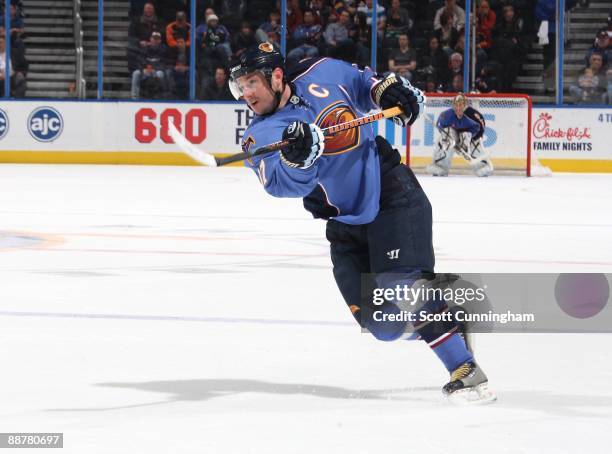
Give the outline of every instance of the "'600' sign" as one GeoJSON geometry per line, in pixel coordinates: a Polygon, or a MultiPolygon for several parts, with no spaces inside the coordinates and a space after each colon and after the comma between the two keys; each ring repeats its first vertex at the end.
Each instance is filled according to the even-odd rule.
{"type": "Polygon", "coordinates": [[[206,137],[206,113],[200,109],[191,109],[184,114],[177,109],[173,108],[164,109],[159,115],[153,108],[142,108],[135,113],[135,138],[141,143],[152,143],[158,136],[165,143],[170,144],[174,143],[168,132],[168,125],[172,121],[180,132],[193,144],[199,144],[203,142],[206,137]]]}

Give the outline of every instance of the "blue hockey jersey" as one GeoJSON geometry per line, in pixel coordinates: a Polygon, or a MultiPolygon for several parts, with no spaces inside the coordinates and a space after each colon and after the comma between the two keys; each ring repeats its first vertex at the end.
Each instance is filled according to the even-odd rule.
{"type": "Polygon", "coordinates": [[[460,132],[470,131],[473,139],[479,139],[485,133],[485,121],[481,114],[475,109],[468,106],[465,110],[463,115],[460,120],[452,108],[451,108],[442,112],[439,116],[437,122],[437,128],[442,129],[450,127],[460,132]]]}
{"type": "MultiPolygon", "coordinates": [[[[278,152],[249,159],[245,163],[255,171],[266,191],[275,197],[304,197],[304,205],[316,217],[336,220],[348,224],[364,224],[373,221],[379,211],[380,187],[380,167],[372,124],[368,124],[326,137],[324,154],[309,169],[291,168],[282,163],[278,152]]],[[[244,133],[242,145],[244,150],[251,152],[260,147],[280,140],[284,129],[294,120],[317,124],[321,129],[363,116],[376,107],[371,96],[371,89],[379,81],[369,68],[360,68],[338,60],[323,58],[302,63],[289,79],[300,102],[290,103],[269,116],[256,116],[244,133]]]]}

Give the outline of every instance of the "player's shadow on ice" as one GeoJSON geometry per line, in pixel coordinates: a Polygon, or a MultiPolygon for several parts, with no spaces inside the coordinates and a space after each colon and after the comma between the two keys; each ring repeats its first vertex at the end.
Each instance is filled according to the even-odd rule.
{"type": "Polygon", "coordinates": [[[260,393],[280,395],[302,395],[336,399],[365,399],[408,401],[419,401],[430,402],[436,399],[440,393],[440,387],[415,387],[396,389],[357,390],[324,385],[275,383],[256,380],[240,379],[198,379],[190,380],[157,381],[124,383],[100,383],[96,386],[115,388],[120,388],[160,393],[169,395],[165,400],[157,401],[140,404],[91,408],[55,409],[50,411],[103,411],[134,408],[167,404],[177,402],[204,401],[215,398],[246,393],[260,393]]]}
{"type": "MultiPolygon", "coordinates": [[[[298,395],[334,399],[377,400],[419,403],[424,403],[430,406],[447,405],[438,387],[409,387],[405,388],[357,390],[333,386],[306,384],[298,384],[278,383],[244,379],[198,379],[165,381],[100,383],[96,386],[158,393],[168,395],[164,399],[145,403],[126,405],[98,407],[53,409],[48,411],[110,411],[170,404],[180,402],[191,402],[202,401],[245,393],[281,395],[298,395]]],[[[612,407],[612,398],[599,395],[558,394],[551,392],[531,390],[529,391],[506,391],[498,394],[499,402],[492,406],[486,406],[493,411],[497,408],[505,410],[510,409],[530,410],[555,416],[608,418],[609,411],[612,407]]],[[[491,420],[492,426],[506,420],[491,420]]]]}

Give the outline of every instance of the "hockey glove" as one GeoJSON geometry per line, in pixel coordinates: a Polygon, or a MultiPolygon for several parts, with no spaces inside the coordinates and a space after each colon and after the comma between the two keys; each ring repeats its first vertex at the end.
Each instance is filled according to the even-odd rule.
{"type": "Polygon", "coordinates": [[[425,97],[421,91],[410,84],[408,80],[398,75],[391,73],[373,88],[373,99],[382,109],[386,109],[398,106],[403,110],[403,114],[393,117],[393,121],[400,126],[405,127],[413,124],[424,109],[425,97]]]}
{"type": "Polygon", "coordinates": [[[316,125],[303,122],[295,121],[288,126],[283,132],[282,139],[291,141],[289,145],[281,149],[280,154],[282,162],[289,167],[304,169],[311,167],[324,151],[324,138],[322,130],[316,125]]]}

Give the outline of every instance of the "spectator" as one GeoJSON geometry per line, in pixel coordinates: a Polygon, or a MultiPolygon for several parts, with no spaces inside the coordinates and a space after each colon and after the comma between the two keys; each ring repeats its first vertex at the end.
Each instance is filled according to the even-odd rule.
{"type": "Polygon", "coordinates": [[[575,102],[581,104],[596,104],[604,102],[604,95],[606,91],[606,86],[604,78],[597,75],[592,67],[588,67],[583,70],[582,75],[578,78],[577,85],[570,85],[569,90],[570,94],[573,95],[575,102]]]}
{"type": "Polygon", "coordinates": [[[493,32],[496,22],[496,14],[490,7],[488,0],[483,0],[480,4],[477,11],[477,19],[476,36],[477,46],[481,49],[490,49],[493,44],[493,32]]]}
{"type": "MultiPolygon", "coordinates": [[[[366,14],[367,22],[368,25],[371,25],[372,21],[373,9],[373,0],[365,0],[357,9],[358,12],[362,12],[366,14]]],[[[386,19],[385,7],[378,3],[377,8],[377,22],[378,30],[385,29],[386,19]]]]}
{"type": "Polygon", "coordinates": [[[459,53],[454,53],[450,56],[449,65],[449,78],[446,85],[448,87],[450,87],[451,91],[458,91],[453,89],[453,85],[455,78],[458,74],[463,79],[463,56],[459,53]]]}
{"type": "Polygon", "coordinates": [[[603,63],[604,57],[602,53],[593,53],[589,60],[589,68],[593,70],[594,75],[599,76],[604,76],[605,70],[603,63]]]}
{"type": "Polygon", "coordinates": [[[438,84],[434,78],[430,76],[426,79],[424,87],[424,91],[428,93],[443,93],[443,89],[442,89],[441,85],[438,84]]]}
{"type": "Polygon", "coordinates": [[[149,44],[151,35],[154,30],[161,34],[165,27],[156,14],[154,5],[151,1],[144,4],[142,14],[138,17],[134,18],[130,24],[128,34],[130,41],[134,43],[136,47],[141,49],[145,47],[149,44]]]}
{"type": "Polygon", "coordinates": [[[322,35],[322,30],[321,25],[316,24],[314,12],[307,8],[303,13],[303,17],[304,23],[297,26],[292,36],[293,42],[296,47],[290,51],[287,55],[288,64],[293,64],[304,58],[313,58],[319,55],[319,48],[322,35]]]}
{"type": "Polygon", "coordinates": [[[593,53],[600,53],[603,57],[603,65],[606,66],[611,62],[612,58],[612,40],[608,34],[607,30],[603,27],[597,34],[594,42],[592,47],[588,51],[584,62],[588,65],[590,61],[590,58],[593,53]]]}
{"type": "Polygon", "coordinates": [[[445,5],[437,10],[435,15],[434,22],[434,30],[439,30],[442,26],[441,17],[445,12],[449,17],[451,25],[455,30],[460,31],[465,27],[465,12],[463,9],[456,5],[456,0],[445,0],[445,5]]]}
{"type": "Polygon", "coordinates": [[[366,66],[371,63],[370,49],[371,45],[371,26],[367,26],[367,21],[366,14],[362,12],[357,12],[354,17],[354,26],[349,29],[349,36],[355,44],[356,48],[356,63],[366,66]]]}
{"type": "Polygon", "coordinates": [[[460,53],[462,55],[466,54],[465,53],[465,36],[462,32],[458,37],[454,48],[454,52],[460,53]]]}
{"type": "MultiPolygon", "coordinates": [[[[17,16],[23,19],[26,17],[24,10],[23,0],[11,0],[10,3],[13,7],[14,5],[16,9],[17,16]]],[[[3,23],[5,2],[0,2],[0,17],[2,17],[2,21],[3,23]]]]}
{"type": "Polygon", "coordinates": [[[412,28],[413,22],[408,11],[401,6],[400,0],[392,0],[390,8],[387,14],[386,27],[386,38],[396,38],[402,33],[408,33],[412,28]]]}
{"type": "Polygon", "coordinates": [[[433,36],[429,39],[429,43],[428,47],[421,57],[420,64],[428,78],[432,78],[436,86],[446,83],[450,79],[449,68],[449,58],[447,53],[441,48],[437,37],[433,36]]]}
{"type": "Polygon", "coordinates": [[[268,21],[261,24],[257,30],[255,35],[258,42],[265,42],[270,40],[270,35],[273,34],[280,38],[280,34],[281,16],[279,10],[274,10],[270,12],[268,21]]]}
{"type": "Polygon", "coordinates": [[[455,74],[452,78],[450,86],[450,91],[454,93],[464,92],[463,91],[463,75],[461,74],[455,74]]]}
{"type": "Polygon", "coordinates": [[[225,67],[228,63],[232,53],[229,38],[229,32],[226,27],[220,24],[217,14],[212,13],[205,17],[206,23],[196,28],[196,39],[199,51],[201,55],[204,59],[212,59],[218,62],[225,67]]]}
{"type": "Polygon", "coordinates": [[[207,20],[210,15],[216,14],[214,9],[211,7],[207,7],[205,10],[204,24],[206,24],[207,20]]]}
{"type": "Polygon", "coordinates": [[[499,90],[499,82],[497,76],[496,76],[494,67],[491,65],[484,65],[475,81],[475,86],[478,92],[483,93],[497,93],[499,90]]]}
{"type": "Polygon", "coordinates": [[[331,7],[322,0],[312,0],[310,6],[313,11],[315,15],[315,23],[320,24],[324,28],[328,23],[331,12],[331,7]]]}
{"type": "Polygon", "coordinates": [[[169,47],[173,48],[177,46],[177,39],[183,39],[187,47],[191,46],[190,45],[190,38],[191,26],[186,19],[186,15],[184,11],[176,11],[176,20],[170,23],[166,28],[166,42],[169,47]]]}
{"type": "Polygon", "coordinates": [[[229,89],[227,72],[225,68],[221,67],[215,68],[214,78],[209,80],[203,88],[202,99],[207,100],[233,100],[233,97],[229,89]]]}
{"type": "Polygon", "coordinates": [[[170,89],[177,99],[187,99],[189,94],[189,51],[185,39],[179,37],[177,40],[176,46],[169,50],[171,64],[171,68],[168,70],[169,76],[169,81],[170,89]]]}
{"type": "Polygon", "coordinates": [[[588,67],[583,70],[576,84],[569,86],[569,93],[574,97],[574,101],[578,103],[597,103],[605,101],[606,83],[607,75],[603,65],[604,57],[602,53],[595,52],[591,54],[588,67]]]}
{"type": "Polygon", "coordinates": [[[149,44],[152,32],[156,31],[162,34],[165,28],[163,24],[156,15],[154,5],[150,2],[146,2],[143,7],[142,14],[131,21],[128,31],[128,47],[127,51],[128,69],[131,72],[139,68],[140,60],[140,55],[149,44]]]}
{"type": "MultiPolygon", "coordinates": [[[[25,97],[26,87],[26,76],[28,65],[24,53],[19,51],[19,47],[11,48],[11,58],[9,63],[10,87],[11,96],[17,98],[21,98],[25,97]]],[[[4,96],[4,83],[6,76],[6,45],[4,29],[2,27],[0,34],[0,96],[4,96]]]]}
{"type": "Polygon", "coordinates": [[[9,2],[17,7],[18,14],[19,12],[20,17],[25,18],[26,16],[24,11],[24,7],[23,0],[12,0],[9,2]]]}
{"type": "Polygon", "coordinates": [[[410,47],[410,43],[408,35],[405,33],[401,33],[398,38],[399,48],[392,51],[390,55],[388,64],[390,72],[395,72],[408,79],[409,80],[413,80],[413,74],[417,67],[417,54],[415,50],[410,47]]]}
{"type": "Polygon", "coordinates": [[[149,45],[144,48],[140,57],[139,68],[132,72],[132,99],[139,99],[141,96],[145,98],[158,98],[164,96],[166,89],[166,60],[168,56],[166,47],[162,42],[160,32],[153,32],[151,36],[149,45]]]}
{"type": "Polygon", "coordinates": [[[294,32],[298,25],[303,24],[303,13],[300,7],[299,0],[288,0],[287,5],[287,25],[288,33],[291,34],[294,32]]]}
{"type": "Polygon", "coordinates": [[[15,4],[10,4],[10,26],[11,40],[21,40],[24,30],[24,21],[19,12],[15,4]]]}
{"type": "Polygon", "coordinates": [[[249,22],[243,21],[240,28],[239,32],[233,36],[231,45],[233,53],[233,58],[238,61],[240,57],[245,50],[255,44],[255,38],[252,27],[249,22]]]}
{"type": "MultiPolygon", "coordinates": [[[[482,49],[477,46],[476,49],[476,57],[475,74],[479,74],[482,68],[487,61],[488,57],[486,51],[482,49]]],[[[462,56],[465,55],[465,36],[462,32],[458,37],[454,50],[454,52],[460,53],[462,56]]]]}
{"type": "Polygon", "coordinates": [[[513,5],[507,5],[503,7],[502,15],[502,19],[499,25],[495,28],[492,51],[494,60],[502,64],[503,75],[501,81],[501,90],[510,90],[515,79],[522,64],[525,52],[525,48],[522,35],[523,25],[523,21],[515,15],[515,11],[513,5]]]}
{"type": "Polygon", "coordinates": [[[606,102],[608,105],[612,105],[612,68],[611,68],[606,71],[607,86],[606,102]]]}
{"type": "Polygon", "coordinates": [[[340,15],[337,21],[329,23],[324,32],[324,38],[328,48],[328,52],[331,57],[346,60],[352,60],[355,56],[355,45],[353,41],[349,36],[349,28],[352,26],[350,12],[344,9],[340,15]]]}
{"type": "Polygon", "coordinates": [[[446,11],[441,14],[440,19],[440,28],[436,29],[435,34],[441,47],[446,51],[449,56],[452,52],[453,53],[455,47],[458,39],[460,35],[456,28],[453,26],[452,19],[451,15],[446,11]]]}

